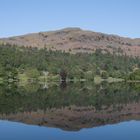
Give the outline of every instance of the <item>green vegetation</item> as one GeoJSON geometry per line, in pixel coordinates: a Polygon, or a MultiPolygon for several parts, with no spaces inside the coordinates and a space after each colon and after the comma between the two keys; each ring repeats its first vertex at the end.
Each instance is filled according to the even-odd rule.
{"type": "Polygon", "coordinates": [[[130,80],[135,81],[140,81],[140,69],[136,68],[138,69],[134,69],[134,71],[130,73],[129,78],[130,80]]]}
{"type": "Polygon", "coordinates": [[[96,81],[110,81],[111,78],[114,78],[113,81],[122,81],[122,79],[129,80],[140,80],[140,73],[138,70],[134,72],[134,69],[140,67],[140,59],[137,57],[133,58],[125,55],[121,56],[108,53],[103,54],[100,50],[96,50],[96,52],[92,54],[84,53],[71,54],[59,51],[51,51],[46,48],[40,49],[28,47],[30,48],[14,46],[8,45],[0,45],[0,81],[6,81],[10,82],[15,81],[25,81],[23,82],[32,81],[42,81],[46,80],[53,81],[57,81],[65,79],[65,78],[71,81],[85,80],[96,81]]]}
{"type": "Polygon", "coordinates": [[[122,106],[128,104],[134,103],[136,102],[140,102],[140,91],[139,93],[140,88],[139,84],[124,84],[120,83],[110,84],[106,83],[99,85],[95,85],[91,82],[87,83],[81,83],[79,82],[75,84],[71,84],[66,87],[61,86],[61,88],[58,86],[50,86],[47,90],[42,88],[42,86],[38,84],[29,84],[23,87],[16,85],[18,84],[13,84],[0,86],[0,114],[4,114],[20,112],[28,111],[45,110],[51,108],[59,108],[75,106],[81,107],[85,107],[92,106],[96,108],[96,110],[99,110],[106,107],[108,108],[112,106],[115,111],[120,105],[120,109],[123,109],[122,106]]]}

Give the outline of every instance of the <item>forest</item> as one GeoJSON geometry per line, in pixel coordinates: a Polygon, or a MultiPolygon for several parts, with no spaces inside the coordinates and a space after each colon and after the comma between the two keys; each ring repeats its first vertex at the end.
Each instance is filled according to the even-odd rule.
{"type": "Polygon", "coordinates": [[[73,54],[60,51],[53,51],[46,48],[41,49],[29,47],[21,47],[13,45],[5,44],[1,44],[0,47],[0,81],[37,81],[39,80],[42,81],[45,79],[54,81],[65,80],[69,80],[73,81],[79,79],[84,79],[93,81],[97,79],[107,79],[112,78],[135,81],[135,80],[140,81],[140,57],[130,57],[126,55],[118,55],[112,54],[108,52],[106,53],[102,53],[102,50],[98,49],[93,53],[79,53],[73,54]]]}

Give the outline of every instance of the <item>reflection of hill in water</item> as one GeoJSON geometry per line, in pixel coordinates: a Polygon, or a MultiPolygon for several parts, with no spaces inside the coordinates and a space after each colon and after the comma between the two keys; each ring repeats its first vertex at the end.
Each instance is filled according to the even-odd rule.
{"type": "Polygon", "coordinates": [[[42,89],[38,85],[38,88],[31,90],[33,88],[23,88],[12,85],[13,86],[5,86],[0,88],[0,119],[7,119],[13,121],[19,121],[25,123],[45,126],[56,127],[67,130],[79,130],[82,128],[87,128],[113,123],[129,120],[140,120],[140,92],[138,85],[129,85],[117,84],[91,85],[87,84],[70,85],[64,88],[56,87],[58,86],[52,87],[46,90],[42,89]]]}

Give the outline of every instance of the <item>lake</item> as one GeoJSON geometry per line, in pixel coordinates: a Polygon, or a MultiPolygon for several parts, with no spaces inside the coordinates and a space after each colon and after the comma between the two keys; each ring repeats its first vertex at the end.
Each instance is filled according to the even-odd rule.
{"type": "Polygon", "coordinates": [[[9,84],[4,84],[0,86],[0,139],[5,140],[12,140],[10,139],[19,140],[23,140],[27,139],[34,140],[59,140],[57,139],[66,140],[103,140],[123,140],[125,139],[130,140],[134,139],[139,140],[140,136],[139,130],[140,130],[140,84],[130,84],[118,83],[112,84],[104,83],[97,85],[93,83],[83,82],[81,83],[71,83],[53,84],[45,85],[34,83],[26,85],[19,85],[15,83],[9,84]]]}

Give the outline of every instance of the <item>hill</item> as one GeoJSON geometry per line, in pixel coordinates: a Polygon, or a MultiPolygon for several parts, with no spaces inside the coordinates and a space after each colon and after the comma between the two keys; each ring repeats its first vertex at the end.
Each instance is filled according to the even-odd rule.
{"type": "Polygon", "coordinates": [[[140,56],[140,39],[135,39],[122,37],[115,35],[111,35],[89,31],[83,30],[79,28],[66,28],[64,29],[55,31],[45,32],[34,33],[25,35],[7,38],[4,38],[0,39],[0,42],[5,44],[6,43],[13,45],[28,47],[32,47],[43,48],[45,47],[52,50],[59,50],[72,53],[85,52],[86,52],[90,53],[95,52],[96,49],[100,49],[104,53],[108,52],[118,54],[130,56],[140,56]]]}

